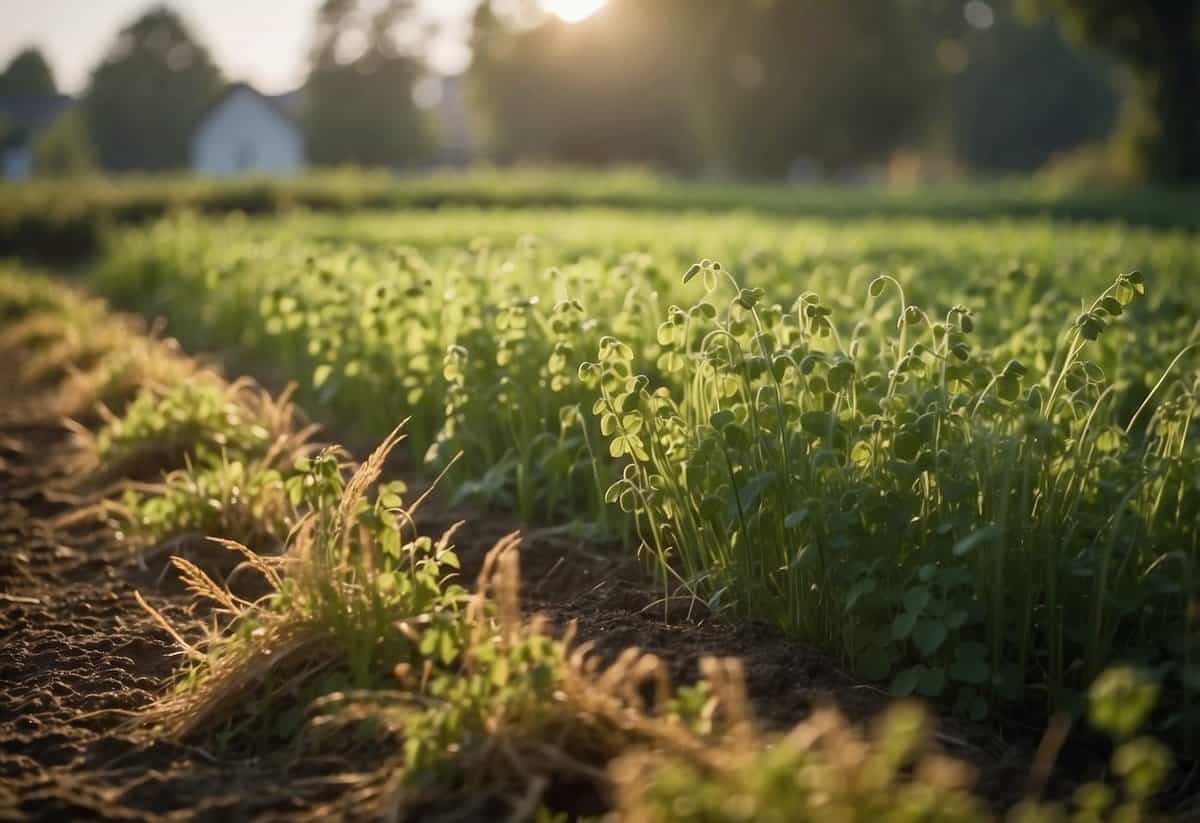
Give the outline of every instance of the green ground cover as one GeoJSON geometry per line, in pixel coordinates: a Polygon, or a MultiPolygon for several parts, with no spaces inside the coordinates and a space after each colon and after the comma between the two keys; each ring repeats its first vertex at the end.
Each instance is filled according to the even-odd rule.
{"type": "Polygon", "coordinates": [[[959,220],[977,218],[1045,218],[1076,221],[1118,220],[1135,226],[1200,228],[1200,198],[1188,191],[1066,190],[1024,180],[945,185],[921,188],[847,187],[676,180],[641,171],[605,172],[548,169],[500,170],[477,169],[405,176],[347,171],[327,172],[290,180],[250,179],[236,181],[167,176],[50,180],[20,185],[0,185],[0,253],[69,261],[98,252],[105,233],[115,226],[144,223],[175,212],[271,214],[299,210],[342,213],[364,210],[467,208],[572,208],[605,207],[646,211],[723,211],[743,209],[766,215],[852,219],[874,216],[959,220]]]}
{"type": "Polygon", "coordinates": [[[299,400],[353,438],[380,439],[401,419],[432,474],[461,452],[447,488],[455,495],[515,510],[525,519],[563,523],[594,539],[623,539],[660,573],[665,595],[692,595],[731,618],[764,618],[839,655],[895,692],[943,699],[974,720],[1021,707],[1074,710],[1088,682],[1114,661],[1151,667],[1166,693],[1155,727],[1190,750],[1199,719],[1194,573],[1200,554],[1200,449],[1193,424],[1200,387],[1196,277],[1198,242],[1189,232],[1028,220],[798,220],[777,216],[599,209],[443,210],[433,213],[291,216],[277,219],[173,220],[113,237],[91,285],[123,306],[164,317],[187,347],[224,352],[237,368],[299,381],[299,400]]]}
{"type": "MultiPolygon", "coordinates": [[[[339,781],[356,816],[404,819],[707,821],[835,819],[985,821],[1001,810],[1009,821],[1153,820],[1167,807],[1186,815],[1195,803],[1160,793],[1174,786],[1172,753],[1143,729],[1163,686],[1152,670],[1130,667],[1109,669],[1093,682],[1086,697],[1087,723],[1112,746],[1103,780],[1085,782],[1082,768],[1052,803],[1039,800],[1066,730],[1058,717],[1033,761],[1028,786],[974,794],[972,767],[942,752],[926,713],[904,700],[877,716],[867,732],[829,708],[819,708],[788,732],[764,730],[756,719],[746,672],[738,659],[703,657],[693,683],[675,687],[667,660],[630,648],[605,662],[570,626],[559,632],[543,617],[522,614],[518,536],[510,533],[485,555],[473,591],[462,588],[454,525],[437,540],[422,535],[415,515],[427,496],[411,499],[402,483],[382,481],[388,455],[404,436],[396,429],[356,468],[343,450],[315,445],[285,394],[275,399],[245,378],[231,384],[69,288],[22,270],[0,267],[0,347],[21,366],[15,376],[36,420],[59,420],[66,409],[114,408],[70,425],[79,450],[66,485],[85,506],[39,525],[68,539],[75,526],[112,521],[98,532],[114,541],[101,573],[120,574],[122,550],[143,558],[170,550],[177,579],[195,599],[187,609],[144,576],[128,607],[174,638],[180,658],[173,685],[116,731],[138,748],[202,744],[205,760],[246,768],[246,754],[340,764],[339,781]],[[153,466],[168,474],[158,485],[135,479],[153,466]],[[193,551],[206,541],[226,556],[193,551]]],[[[1116,281],[1115,299],[1131,299],[1143,281],[1133,275],[1116,281]]],[[[692,280],[719,277],[711,263],[689,270],[692,280]]],[[[290,810],[304,809],[304,795],[286,798],[290,810]]],[[[23,454],[16,440],[7,439],[6,456],[23,454]]],[[[118,617],[112,628],[125,634],[132,622],[118,617]]]]}

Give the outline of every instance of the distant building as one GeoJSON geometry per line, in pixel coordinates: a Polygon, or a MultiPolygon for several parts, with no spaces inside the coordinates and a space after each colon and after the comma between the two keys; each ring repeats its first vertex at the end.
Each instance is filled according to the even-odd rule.
{"type": "Polygon", "coordinates": [[[200,118],[193,130],[190,145],[191,167],[196,173],[221,176],[246,174],[285,175],[301,173],[308,166],[303,132],[295,116],[298,93],[273,97],[265,96],[246,83],[237,83],[230,86],[200,118]]]}
{"type": "Polygon", "coordinates": [[[59,116],[69,108],[72,102],[71,97],[64,95],[17,95],[13,96],[0,96],[0,178],[11,181],[22,181],[31,178],[34,171],[34,145],[38,136],[55,122],[59,116]]]}
{"type": "Polygon", "coordinates": [[[475,153],[475,136],[473,132],[471,114],[463,76],[445,76],[440,79],[440,93],[434,111],[438,134],[437,162],[441,165],[464,166],[470,163],[475,153]]]}

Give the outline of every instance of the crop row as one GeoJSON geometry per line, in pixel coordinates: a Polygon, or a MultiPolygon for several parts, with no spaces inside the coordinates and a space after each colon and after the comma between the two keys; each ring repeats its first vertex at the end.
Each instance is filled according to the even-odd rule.
{"type": "MultiPolygon", "coordinates": [[[[866,736],[829,710],[819,711],[782,739],[757,729],[736,660],[706,660],[701,681],[683,688],[671,687],[661,660],[631,650],[607,666],[520,610],[517,540],[508,537],[488,555],[473,593],[452,581],[459,562],[449,532],[436,541],[419,534],[402,486],[380,482],[385,459],[402,437],[395,431],[356,469],[339,450],[314,447],[288,404],[245,382],[228,383],[56,284],[0,271],[3,351],[28,364],[54,351],[59,373],[22,370],[16,380],[33,396],[57,398],[56,381],[120,408],[76,429],[86,461],[68,482],[78,495],[94,494],[99,504],[69,517],[111,520],[111,533],[132,555],[181,549],[215,532],[237,569],[191,552],[174,560],[177,574],[198,600],[212,602],[207,634],[180,630],[138,598],[179,644],[184,659],[175,688],[130,722],[152,735],[203,742],[218,758],[299,745],[309,754],[369,750],[378,758],[378,774],[357,781],[360,805],[379,815],[447,812],[555,821],[551,789],[571,787],[571,812],[612,809],[619,820],[791,820],[833,816],[849,819],[981,821],[990,811],[969,789],[969,769],[935,752],[922,711],[908,704],[895,707],[866,736]],[[182,497],[175,478],[220,475],[236,461],[244,467],[231,495],[182,497]],[[125,351],[140,349],[145,382],[129,383],[125,351]],[[161,512],[207,507],[213,520],[162,519],[161,512]],[[162,485],[136,480],[152,466],[169,473],[162,485]],[[268,478],[250,493],[245,476],[268,478]]],[[[1089,692],[1090,719],[1118,742],[1112,761],[1116,784],[1084,783],[1069,806],[1076,820],[1149,819],[1152,798],[1167,776],[1172,758],[1159,742],[1137,733],[1157,695],[1148,675],[1124,668],[1103,675],[1089,692]]],[[[1063,820],[1069,809],[1029,799],[1009,815],[1013,821],[1063,820]]]]}
{"type": "MultiPolygon", "coordinates": [[[[1082,688],[1114,660],[1151,665],[1173,699],[1158,721],[1189,742],[1200,719],[1194,606],[1200,545],[1200,448],[1193,424],[1200,388],[1190,236],[1095,229],[1049,233],[1045,226],[894,224],[887,242],[867,231],[858,247],[910,248],[910,262],[891,275],[846,259],[856,235],[784,237],[776,246],[741,246],[716,219],[681,219],[687,238],[666,236],[633,252],[606,249],[641,238],[632,221],[669,234],[671,219],[537,215],[548,226],[591,226],[566,249],[525,236],[505,247],[484,239],[462,246],[391,247],[378,235],[360,246],[306,238],[304,223],[172,222],[118,240],[95,281],[106,294],[150,314],[163,314],[188,345],[231,350],[301,384],[300,396],[353,436],[380,437],[397,418],[412,416],[409,433],[435,469],[462,452],[453,480],[458,495],[514,508],[526,519],[566,520],[590,536],[623,535],[660,573],[665,601],[681,592],[731,616],[767,619],[846,658],[863,675],[889,683],[894,693],[941,698],[975,720],[1012,706],[1077,707],[1082,688]],[[705,238],[735,264],[685,258],[678,248],[705,238]]],[[[455,214],[411,225],[413,235],[453,236],[455,214]]],[[[731,230],[763,228],[747,217],[731,230]]]]}
{"type": "Polygon", "coordinates": [[[1092,191],[1058,192],[1016,182],[905,191],[670,181],[639,170],[621,173],[534,169],[501,171],[478,170],[397,178],[390,174],[344,171],[324,173],[294,180],[215,181],[184,177],[127,177],[120,180],[76,179],[0,187],[0,257],[17,255],[71,261],[98,253],[106,232],[114,226],[142,223],[177,212],[270,214],[300,210],[347,213],[363,209],[436,209],[456,206],[501,209],[524,207],[604,207],[641,210],[742,210],[785,216],[821,216],[838,219],[880,216],[946,219],[1050,217],[1059,220],[1121,221],[1139,225],[1193,229],[1200,225],[1200,205],[1193,194],[1164,191],[1092,191]]]}

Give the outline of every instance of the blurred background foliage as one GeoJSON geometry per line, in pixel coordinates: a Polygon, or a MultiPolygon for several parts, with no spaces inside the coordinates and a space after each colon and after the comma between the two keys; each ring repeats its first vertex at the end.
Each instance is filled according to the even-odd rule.
{"type": "Polygon", "coordinates": [[[393,166],[424,161],[430,149],[430,136],[411,93],[422,72],[418,56],[406,52],[394,33],[398,24],[413,13],[412,3],[405,0],[389,0],[376,9],[365,10],[354,0],[326,0],[319,12],[316,45],[311,56],[311,68],[305,88],[303,116],[311,159],[322,165],[393,166]]]}
{"type": "Polygon", "coordinates": [[[146,170],[157,171],[180,167],[187,162],[189,137],[196,120],[223,88],[223,77],[204,46],[197,42],[180,18],[164,6],[153,9],[122,30],[92,74],[82,100],[83,115],[91,142],[104,168],[116,171],[146,170]]]}
{"type": "Polygon", "coordinates": [[[472,88],[494,158],[578,162],[651,162],[683,171],[778,177],[843,175],[892,164],[897,175],[949,173],[955,166],[986,174],[1032,171],[1064,151],[1104,139],[1114,126],[1120,103],[1111,60],[1067,44],[1051,20],[1028,21],[1006,0],[890,0],[849,0],[845,2],[747,0],[611,0],[600,15],[575,26],[549,17],[531,26],[519,22],[532,16],[510,3],[506,15],[487,3],[476,14],[472,88]]]}
{"type": "MultiPolygon", "coordinates": [[[[431,78],[447,89],[465,86],[471,150],[458,161],[649,167],[687,176],[839,182],[926,182],[1035,173],[1067,183],[1195,182],[1200,170],[1200,0],[607,0],[597,13],[572,24],[546,11],[548,0],[480,0],[467,28],[472,58],[464,78],[434,78],[428,51],[438,33],[426,24],[421,0],[324,0],[318,11],[301,112],[312,158],[319,165],[420,169],[441,157],[435,102],[418,105],[431,78]]],[[[59,159],[46,168],[88,168],[92,157],[107,171],[160,170],[184,165],[188,129],[225,84],[219,68],[177,14],[159,5],[120,32],[84,92],[81,119],[56,137],[59,159]],[[61,151],[83,136],[92,148],[61,151]]],[[[53,91],[53,73],[36,49],[20,53],[0,76],[0,95],[53,91]]]]}
{"type": "Polygon", "coordinates": [[[56,93],[57,89],[52,69],[42,53],[36,48],[26,47],[14,56],[0,75],[0,97],[7,97],[29,95],[47,95],[56,93]]]}

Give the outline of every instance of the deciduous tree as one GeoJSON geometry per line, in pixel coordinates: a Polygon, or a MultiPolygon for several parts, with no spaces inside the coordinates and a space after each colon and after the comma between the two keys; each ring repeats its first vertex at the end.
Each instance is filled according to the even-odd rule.
{"type": "Polygon", "coordinates": [[[96,164],[94,151],[89,141],[80,111],[76,109],[70,109],[62,114],[51,126],[38,136],[33,147],[36,174],[60,177],[81,175],[94,171],[96,164]]]}
{"type": "Polygon", "coordinates": [[[181,18],[166,7],[155,7],[123,30],[92,74],[82,103],[88,133],[103,165],[113,171],[162,170],[183,166],[188,160],[190,135],[200,114],[214,99],[223,85],[221,74],[204,47],[197,42],[181,18]]]}
{"type": "Polygon", "coordinates": [[[1150,174],[1161,182],[1200,183],[1200,0],[1023,0],[1029,12],[1054,14],[1069,36],[1110,51],[1128,65],[1138,77],[1141,107],[1134,109],[1145,113],[1153,120],[1132,131],[1150,174]]]}
{"type": "Polygon", "coordinates": [[[29,47],[17,53],[0,75],[0,96],[37,96],[54,94],[57,90],[52,70],[42,53],[37,48],[29,47]]]}
{"type": "Polygon", "coordinates": [[[413,98],[413,88],[423,69],[412,48],[401,42],[400,28],[413,22],[412,0],[389,0],[375,10],[365,9],[358,0],[326,0],[319,11],[317,40],[306,87],[304,119],[312,161],[326,165],[348,164],[372,167],[396,167],[420,162],[430,149],[426,123],[413,98]]]}

